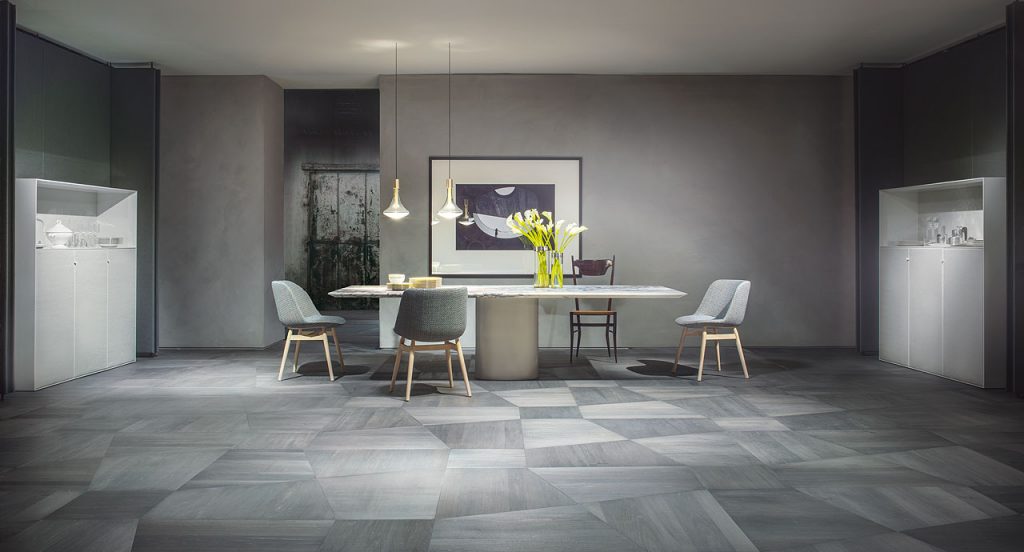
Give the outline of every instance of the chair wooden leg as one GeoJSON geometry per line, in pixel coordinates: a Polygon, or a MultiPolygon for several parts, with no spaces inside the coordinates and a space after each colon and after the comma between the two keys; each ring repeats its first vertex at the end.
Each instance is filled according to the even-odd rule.
{"type": "Polygon", "coordinates": [[[345,365],[339,341],[336,332],[336,328],[331,328],[331,334],[334,344],[335,349],[337,353],[340,367],[339,375],[344,375],[345,371],[345,365]]]}
{"type": "Polygon", "coordinates": [[[451,348],[446,347],[445,352],[448,374],[449,384],[449,388],[454,388],[453,375],[453,370],[451,354],[451,348]]]}
{"type": "Polygon", "coordinates": [[[569,317],[570,333],[569,351],[570,359],[570,364],[574,363],[573,350],[575,334],[575,326],[573,322],[573,318],[571,314],[569,317]]]}
{"type": "Polygon", "coordinates": [[[289,330],[285,340],[285,345],[281,361],[278,378],[278,381],[282,381],[286,362],[288,356],[291,340],[292,332],[293,331],[289,330]]]}
{"type": "MultiPolygon", "coordinates": [[[[720,348],[721,340],[715,340],[717,370],[720,372],[722,371],[721,359],[720,348]]],[[[717,334],[719,333],[717,329],[713,328],[711,333],[717,334]]]]}
{"type": "Polygon", "coordinates": [[[685,338],[687,336],[687,332],[688,328],[684,327],[681,334],[678,346],[672,371],[672,375],[675,376],[677,372],[677,370],[680,360],[681,354],[683,350],[685,338]]]}
{"type": "Polygon", "coordinates": [[[577,334],[576,350],[575,352],[577,360],[580,355],[580,351],[582,339],[582,326],[577,326],[577,334]]]}
{"type": "Polygon", "coordinates": [[[706,350],[707,336],[707,331],[705,330],[701,332],[700,358],[699,360],[698,375],[697,380],[698,382],[702,381],[702,377],[704,364],[704,359],[706,350]]]}
{"type": "Polygon", "coordinates": [[[390,385],[389,389],[389,393],[393,392],[396,382],[398,371],[400,366],[401,358],[404,346],[404,338],[400,338],[399,345],[396,354],[394,362],[393,371],[390,385]]]}
{"type": "Polygon", "coordinates": [[[468,397],[472,397],[472,393],[467,370],[462,349],[460,340],[456,340],[455,345],[462,375],[465,384],[468,397]]]}
{"type": "Polygon", "coordinates": [[[741,342],[738,330],[738,328],[734,328],[733,330],[735,337],[736,345],[740,359],[743,370],[744,376],[747,379],[749,379],[749,375],[741,342]]]}
{"type": "Polygon", "coordinates": [[[409,401],[411,397],[411,392],[413,376],[413,372],[415,349],[415,341],[411,341],[410,343],[408,367],[408,372],[406,386],[405,401],[409,401]]]}
{"type": "Polygon", "coordinates": [[[298,363],[301,345],[302,341],[296,341],[293,363],[293,373],[297,373],[299,364],[298,363]]]}
{"type": "Polygon", "coordinates": [[[605,332],[607,356],[612,358],[612,354],[610,342],[611,320],[610,316],[606,317],[605,332]]]}
{"type": "Polygon", "coordinates": [[[618,360],[617,353],[617,316],[613,318],[613,323],[612,340],[613,344],[614,360],[617,364],[618,360]]]}
{"type": "Polygon", "coordinates": [[[336,379],[334,374],[328,338],[326,331],[321,334],[321,338],[325,354],[329,377],[329,381],[333,381],[336,379]]]}

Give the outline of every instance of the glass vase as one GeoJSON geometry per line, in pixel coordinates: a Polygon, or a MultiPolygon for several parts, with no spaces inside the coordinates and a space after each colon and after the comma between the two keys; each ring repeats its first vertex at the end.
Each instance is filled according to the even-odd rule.
{"type": "Polygon", "coordinates": [[[550,253],[550,268],[549,287],[554,288],[563,288],[563,277],[562,254],[552,251],[550,253]]]}
{"type": "Polygon", "coordinates": [[[550,278],[550,273],[548,248],[541,246],[534,248],[536,259],[536,263],[534,287],[539,288],[545,288],[549,286],[550,278]]]}

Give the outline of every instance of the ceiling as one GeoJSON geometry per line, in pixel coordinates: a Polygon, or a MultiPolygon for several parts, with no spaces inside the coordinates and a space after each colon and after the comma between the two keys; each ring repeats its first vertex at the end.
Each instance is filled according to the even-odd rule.
{"type": "Polygon", "coordinates": [[[286,88],[375,87],[377,74],[393,72],[394,43],[399,41],[401,73],[441,73],[447,70],[446,44],[452,43],[454,73],[718,74],[847,74],[860,62],[904,62],[1002,23],[1007,0],[155,0],[16,0],[19,24],[75,48],[113,62],[155,61],[167,74],[265,74],[286,88]]]}

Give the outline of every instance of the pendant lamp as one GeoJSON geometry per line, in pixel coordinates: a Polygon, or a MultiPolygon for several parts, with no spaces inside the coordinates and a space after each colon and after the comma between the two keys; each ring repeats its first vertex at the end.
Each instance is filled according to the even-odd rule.
{"type": "Polygon", "coordinates": [[[464,213],[457,205],[454,200],[454,183],[451,177],[451,143],[452,137],[451,128],[452,124],[451,109],[452,104],[451,85],[452,74],[451,73],[451,44],[449,41],[448,46],[448,177],[446,180],[446,199],[444,203],[437,213],[439,217],[450,220],[458,217],[464,213]]]}
{"type": "Polygon", "coordinates": [[[395,143],[395,178],[393,188],[393,196],[389,205],[383,212],[384,215],[394,220],[402,219],[410,214],[409,210],[401,203],[399,190],[400,186],[398,175],[398,68],[398,44],[396,41],[395,46],[395,72],[394,89],[395,121],[394,125],[395,143]]]}

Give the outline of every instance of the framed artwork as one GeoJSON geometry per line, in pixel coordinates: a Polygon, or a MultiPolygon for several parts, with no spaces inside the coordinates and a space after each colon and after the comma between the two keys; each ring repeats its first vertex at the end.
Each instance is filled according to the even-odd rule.
{"type": "MultiPolygon", "coordinates": [[[[430,274],[439,276],[492,277],[533,276],[535,259],[532,250],[507,228],[505,220],[510,214],[535,208],[541,211],[551,211],[554,219],[583,224],[581,204],[582,174],[582,157],[431,157],[429,206],[432,219],[436,219],[435,212],[444,202],[448,175],[454,180],[454,195],[457,206],[467,209],[473,224],[464,225],[452,220],[441,219],[430,227],[430,274]]],[[[566,249],[565,266],[570,266],[568,259],[570,255],[581,259],[581,236],[566,249]]]]}

